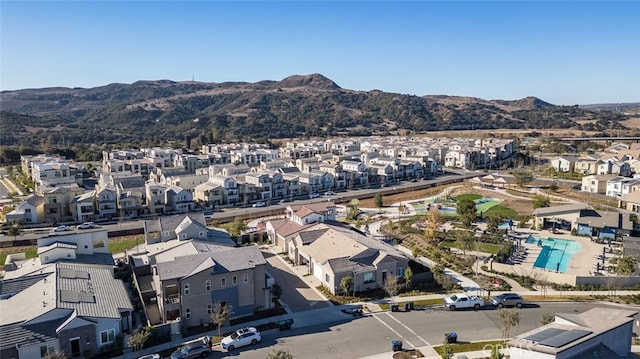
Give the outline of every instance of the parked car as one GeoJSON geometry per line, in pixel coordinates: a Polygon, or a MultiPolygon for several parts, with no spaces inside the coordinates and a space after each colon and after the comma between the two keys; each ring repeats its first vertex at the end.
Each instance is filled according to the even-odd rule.
{"type": "Polygon", "coordinates": [[[248,327],[239,329],[234,332],[230,335],[222,339],[221,343],[221,347],[225,350],[232,351],[236,348],[248,345],[254,345],[261,340],[261,335],[259,331],[254,327],[248,327]]]}
{"type": "Polygon", "coordinates": [[[211,351],[207,341],[203,337],[203,339],[185,344],[185,345],[171,354],[171,359],[187,359],[191,358],[204,357],[208,356],[211,351]]]}
{"type": "Polygon", "coordinates": [[[58,232],[69,231],[70,229],[71,228],[65,225],[61,225],[63,226],[59,226],[53,229],[53,232],[58,232]]]}
{"type": "Polygon", "coordinates": [[[320,195],[317,193],[311,193],[310,196],[311,199],[316,198],[318,198],[320,195]]]}
{"type": "Polygon", "coordinates": [[[266,202],[258,202],[254,204],[251,206],[255,208],[260,207],[264,207],[266,206],[266,202]]]}
{"type": "Polygon", "coordinates": [[[154,354],[150,354],[139,357],[138,359],[161,359],[160,355],[156,353],[152,353],[154,354]]]}
{"type": "Polygon", "coordinates": [[[481,297],[477,296],[471,296],[464,294],[455,294],[451,296],[444,299],[444,304],[449,310],[454,311],[457,309],[472,308],[477,310],[485,305],[484,301],[481,297]]]}
{"type": "Polygon", "coordinates": [[[505,306],[514,306],[518,308],[522,308],[525,303],[523,298],[519,294],[515,293],[504,293],[499,295],[492,297],[491,303],[497,307],[501,308],[505,306]]]}
{"type": "Polygon", "coordinates": [[[85,222],[77,226],[78,229],[90,229],[95,227],[95,226],[94,222],[85,222]]]}
{"type": "Polygon", "coordinates": [[[328,191],[323,194],[326,196],[336,195],[335,194],[335,192],[331,191],[328,191]]]}
{"type": "Polygon", "coordinates": [[[283,198],[285,199],[281,199],[279,202],[279,204],[285,204],[283,203],[291,202],[291,199],[287,198],[283,198]]]}

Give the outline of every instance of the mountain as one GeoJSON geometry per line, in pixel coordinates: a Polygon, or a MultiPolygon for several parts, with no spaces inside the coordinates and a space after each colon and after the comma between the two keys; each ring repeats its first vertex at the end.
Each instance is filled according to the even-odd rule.
{"type": "Polygon", "coordinates": [[[603,111],[595,112],[575,106],[555,106],[534,97],[511,101],[437,95],[424,97],[378,91],[356,91],[342,88],[321,74],[289,76],[280,81],[208,83],[190,81],[176,82],[168,80],[138,81],[132,84],[116,83],[93,88],[44,88],[0,92],[0,128],[9,130],[0,132],[0,146],[61,146],[103,144],[115,144],[136,146],[163,144],[170,140],[181,141],[188,137],[200,143],[240,140],[256,140],[316,136],[383,135],[405,131],[418,132],[448,130],[513,129],[548,129],[557,128],[602,131],[613,128],[622,128],[618,121],[625,119],[624,115],[603,111]]]}
{"type": "Polygon", "coordinates": [[[581,108],[593,111],[603,111],[618,112],[630,114],[640,114],[640,102],[636,102],[634,103],[612,103],[596,104],[580,105],[580,109],[581,108]]]}

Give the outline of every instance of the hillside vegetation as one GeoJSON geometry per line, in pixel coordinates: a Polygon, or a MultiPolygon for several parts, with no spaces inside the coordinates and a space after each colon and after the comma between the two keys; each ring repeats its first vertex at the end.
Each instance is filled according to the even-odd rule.
{"type": "Polygon", "coordinates": [[[188,136],[193,144],[246,140],[263,141],[267,139],[352,135],[383,135],[401,132],[412,133],[431,131],[497,129],[567,129],[601,131],[624,128],[619,122],[627,118],[622,114],[604,111],[596,112],[574,106],[556,106],[533,97],[510,101],[447,96],[417,96],[377,91],[356,91],[343,89],[322,75],[291,76],[279,81],[213,83],[160,81],[141,81],[130,84],[114,84],[93,88],[50,88],[0,92],[0,128],[10,130],[0,131],[0,146],[27,146],[41,148],[78,145],[113,144],[140,146],[162,144],[172,140],[183,142],[188,136]]]}

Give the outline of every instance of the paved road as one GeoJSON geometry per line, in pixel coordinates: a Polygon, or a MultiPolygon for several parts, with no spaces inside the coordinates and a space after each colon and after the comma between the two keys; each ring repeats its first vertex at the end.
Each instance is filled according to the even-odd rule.
{"type": "MultiPolygon", "coordinates": [[[[356,319],[348,318],[341,322],[296,329],[288,331],[265,334],[263,341],[256,346],[241,348],[231,354],[215,352],[209,357],[217,358],[230,356],[252,359],[264,359],[273,348],[288,350],[296,358],[357,358],[391,351],[391,340],[402,339],[405,348],[433,345],[442,344],[445,332],[457,332],[459,341],[493,340],[501,338],[500,322],[497,310],[491,309],[476,311],[460,311],[452,312],[442,309],[428,309],[430,310],[393,313],[381,313],[356,319]]],[[[521,319],[520,324],[511,331],[512,336],[537,328],[544,313],[552,312],[573,313],[583,312],[596,306],[604,307],[608,305],[588,303],[565,303],[546,302],[532,304],[520,311],[521,319]]],[[[636,307],[624,307],[634,309],[636,307]]]]}
{"type": "Polygon", "coordinates": [[[329,306],[330,304],[320,296],[302,280],[285,264],[274,254],[266,250],[262,252],[267,262],[267,266],[266,270],[274,277],[276,282],[283,288],[283,293],[281,300],[291,312],[296,313],[329,306]]]}

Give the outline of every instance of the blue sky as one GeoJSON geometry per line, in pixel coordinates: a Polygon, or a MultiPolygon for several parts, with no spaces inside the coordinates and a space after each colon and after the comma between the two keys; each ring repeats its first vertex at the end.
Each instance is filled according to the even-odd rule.
{"type": "Polygon", "coordinates": [[[140,80],[170,79],[175,81],[192,80],[208,82],[278,80],[293,74],[322,73],[345,89],[364,90],[379,89],[384,91],[418,95],[442,94],[479,97],[487,99],[516,99],[531,95],[556,104],[578,104],[640,101],[640,1],[574,2],[472,1],[410,1],[269,1],[247,2],[96,1],[46,2],[0,0],[0,90],[57,86],[72,87],[94,87],[116,82],[131,83],[140,80]]]}

